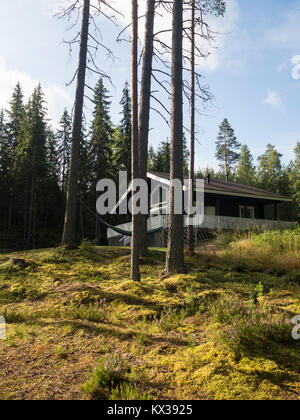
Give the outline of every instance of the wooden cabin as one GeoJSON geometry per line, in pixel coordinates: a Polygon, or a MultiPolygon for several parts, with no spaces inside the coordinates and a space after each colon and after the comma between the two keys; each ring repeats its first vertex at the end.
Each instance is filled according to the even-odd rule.
{"type": "MultiPolygon", "coordinates": [[[[287,197],[250,186],[240,184],[235,182],[211,179],[210,176],[204,180],[204,221],[199,216],[199,225],[194,227],[195,237],[195,243],[206,238],[208,233],[214,231],[239,229],[244,230],[259,228],[264,229],[291,228],[296,227],[296,223],[292,220],[292,200],[287,197]]],[[[168,216],[164,215],[160,210],[166,205],[170,181],[170,175],[167,173],[148,172],[148,179],[149,187],[152,180],[161,188],[161,193],[157,202],[151,202],[150,211],[150,216],[148,222],[148,230],[154,230],[161,227],[161,230],[149,235],[149,241],[152,246],[166,246],[168,223],[168,216]]],[[[130,237],[123,236],[109,228],[108,233],[108,240],[111,245],[126,245],[130,243],[130,237]]],[[[131,223],[127,223],[117,227],[131,232],[131,223]]]]}

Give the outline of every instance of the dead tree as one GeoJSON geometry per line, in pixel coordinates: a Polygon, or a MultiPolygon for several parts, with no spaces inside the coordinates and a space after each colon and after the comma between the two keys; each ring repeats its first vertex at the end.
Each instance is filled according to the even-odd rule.
{"type": "MultiPolygon", "coordinates": [[[[192,0],[191,9],[191,74],[191,80],[190,87],[191,91],[190,100],[190,151],[189,174],[189,200],[188,217],[191,217],[191,205],[193,202],[193,193],[195,181],[195,0],[192,0]]],[[[194,245],[194,229],[193,225],[189,224],[188,227],[187,244],[187,248],[189,255],[193,255],[195,250],[194,245]]]]}
{"type": "Polygon", "coordinates": [[[179,180],[183,183],[183,52],[182,45],[183,23],[183,0],[174,0],[173,4],[172,43],[172,71],[171,94],[171,146],[170,179],[170,217],[169,224],[168,247],[165,272],[167,275],[175,273],[182,273],[184,268],[184,235],[183,214],[175,214],[175,190],[172,184],[173,180],[179,180]]]}
{"type": "Polygon", "coordinates": [[[112,20],[114,19],[101,9],[103,5],[111,10],[115,10],[103,0],[98,0],[97,4],[89,0],[76,0],[67,7],[57,14],[58,17],[63,17],[69,20],[74,13],[76,22],[70,28],[76,27],[76,24],[82,13],[82,21],[81,30],[76,34],[72,40],[66,42],[69,46],[71,52],[73,44],[80,44],[79,51],[79,62],[78,67],[71,81],[71,84],[77,77],[77,82],[75,98],[72,135],[72,143],[70,161],[70,165],[64,226],[62,240],[62,245],[74,246],[78,245],[77,222],[78,190],[78,186],[80,171],[80,143],[86,82],[86,76],[87,70],[103,77],[108,77],[105,73],[100,70],[95,61],[97,52],[100,47],[104,48],[111,57],[113,53],[101,43],[97,38],[99,34],[99,30],[95,21],[95,16],[101,14],[112,20]],[[91,25],[93,25],[95,34],[93,35],[89,30],[91,25]]]}
{"type": "Polygon", "coordinates": [[[82,126],[83,105],[87,62],[88,40],[90,13],[90,0],[84,0],[82,19],[81,39],[79,57],[79,63],[77,77],[77,82],[75,100],[74,115],[72,137],[72,144],[69,177],[66,204],[65,220],[62,241],[62,245],[73,246],[77,245],[76,212],[77,204],[78,186],[80,159],[80,142],[82,126]]]}
{"type": "MultiPolygon", "coordinates": [[[[138,5],[137,0],[132,0],[132,47],[131,45],[132,53],[131,61],[132,71],[132,182],[139,177],[139,164],[138,117],[138,5]]],[[[140,215],[134,214],[134,203],[132,209],[132,233],[131,256],[131,279],[134,281],[140,281],[139,254],[139,235],[140,215]]],[[[132,184],[132,196],[134,193],[134,184],[132,184]]]]}
{"type": "MultiPolygon", "coordinates": [[[[150,112],[151,90],[151,81],[153,54],[153,42],[155,10],[155,0],[147,0],[146,20],[145,27],[145,34],[141,85],[140,109],[139,120],[139,149],[140,175],[141,179],[147,180],[148,148],[150,112]]],[[[147,215],[141,215],[140,232],[140,251],[141,255],[145,255],[147,248],[147,215]]]]}

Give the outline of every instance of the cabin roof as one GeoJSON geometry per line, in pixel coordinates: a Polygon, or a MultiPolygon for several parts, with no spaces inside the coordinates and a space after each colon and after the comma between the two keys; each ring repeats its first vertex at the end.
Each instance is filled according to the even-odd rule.
{"type": "MultiPolygon", "coordinates": [[[[209,184],[208,179],[204,179],[204,190],[206,194],[214,194],[245,197],[267,200],[282,201],[289,202],[293,202],[290,198],[271,192],[267,191],[254,187],[229,181],[211,179],[209,184]]],[[[154,179],[169,182],[170,178],[170,173],[148,172],[148,177],[154,179]]],[[[189,179],[186,176],[185,179],[189,179]]],[[[197,179],[203,179],[198,177],[197,179]]]]}

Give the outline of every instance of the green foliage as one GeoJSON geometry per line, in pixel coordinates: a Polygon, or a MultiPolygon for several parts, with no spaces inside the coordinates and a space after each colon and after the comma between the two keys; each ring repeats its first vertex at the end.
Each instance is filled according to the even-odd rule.
{"type": "MultiPolygon", "coordinates": [[[[154,149],[151,145],[149,149],[148,160],[148,170],[150,171],[157,172],[170,173],[170,155],[171,147],[169,141],[162,141],[159,145],[156,151],[154,149]]],[[[188,175],[188,170],[189,152],[185,135],[183,135],[183,169],[184,175],[188,175]]]]}
{"type": "Polygon", "coordinates": [[[266,152],[258,158],[259,164],[257,172],[257,177],[259,186],[265,190],[270,191],[276,193],[288,195],[289,188],[289,184],[287,175],[282,165],[281,161],[282,155],[276,149],[275,147],[270,144],[267,147],[266,152]]]}
{"type": "Polygon", "coordinates": [[[59,171],[60,175],[60,183],[62,191],[66,192],[68,178],[71,147],[72,123],[71,118],[68,113],[67,109],[65,109],[63,114],[59,123],[59,128],[56,134],[58,149],[60,169],[59,171]]]}
{"type": "Polygon", "coordinates": [[[55,353],[58,358],[64,360],[68,358],[68,351],[67,347],[66,347],[62,345],[58,345],[55,350],[55,353]]]}
{"type": "Polygon", "coordinates": [[[78,307],[74,304],[72,305],[71,305],[62,312],[62,317],[73,320],[86,320],[92,322],[101,323],[105,321],[106,317],[105,308],[90,304],[89,306],[82,305],[78,307]]]}
{"type": "Polygon", "coordinates": [[[100,78],[96,86],[93,100],[94,104],[93,119],[91,129],[91,133],[89,145],[89,150],[90,168],[91,172],[89,176],[93,181],[93,188],[95,189],[96,184],[100,179],[107,178],[113,175],[112,160],[112,125],[109,114],[110,102],[108,99],[108,92],[104,85],[103,80],[100,78]]]}
{"type": "Polygon", "coordinates": [[[242,145],[238,142],[234,132],[227,119],[225,119],[222,123],[219,128],[219,134],[216,143],[216,159],[220,162],[220,166],[224,172],[229,174],[233,169],[235,165],[238,161],[240,157],[239,150],[242,145]]]}
{"type": "Polygon", "coordinates": [[[251,296],[251,299],[255,305],[256,303],[257,305],[259,297],[260,298],[263,297],[264,293],[264,285],[260,282],[256,285],[255,286],[253,292],[251,296]]]}
{"type": "Polygon", "coordinates": [[[95,242],[93,242],[88,239],[83,239],[79,247],[79,249],[82,255],[87,258],[92,258],[96,255],[96,251],[95,242]]]}
{"type": "Polygon", "coordinates": [[[90,378],[86,381],[82,388],[84,392],[91,396],[92,398],[96,398],[102,395],[102,399],[106,399],[114,389],[125,382],[127,382],[129,378],[130,368],[127,363],[117,351],[111,355],[104,357],[100,358],[96,367],[93,373],[90,378]]]}
{"type": "Polygon", "coordinates": [[[126,384],[120,384],[120,386],[112,390],[109,396],[109,400],[118,401],[122,400],[127,401],[145,401],[150,400],[150,396],[146,393],[141,392],[139,388],[135,385],[124,383],[126,384]]]}
{"type": "Polygon", "coordinates": [[[249,147],[246,145],[242,145],[241,149],[240,156],[238,163],[236,175],[237,182],[247,185],[251,185],[255,186],[256,182],[255,175],[256,177],[256,169],[253,163],[253,157],[251,154],[249,147]]]}
{"type": "Polygon", "coordinates": [[[270,247],[274,253],[282,254],[289,253],[295,254],[300,252],[300,227],[299,229],[280,231],[266,231],[259,234],[255,234],[251,235],[251,240],[253,244],[259,247],[264,245],[270,247]]]}
{"type": "Polygon", "coordinates": [[[289,176],[289,180],[291,187],[292,197],[293,197],[296,209],[296,215],[299,222],[300,220],[300,143],[298,142],[294,150],[295,157],[293,161],[291,162],[289,176]]]}
{"type": "Polygon", "coordinates": [[[210,308],[210,312],[213,317],[222,327],[219,332],[219,336],[224,343],[228,345],[235,354],[238,360],[243,354],[247,354],[254,346],[266,346],[268,342],[282,344],[292,344],[290,321],[288,322],[289,316],[281,313],[277,314],[272,313],[271,309],[266,306],[254,306],[240,301],[231,297],[231,298],[222,299],[217,302],[210,308]]]}
{"type": "Polygon", "coordinates": [[[120,170],[127,171],[130,179],[131,173],[131,104],[130,89],[127,81],[123,90],[123,95],[120,104],[122,107],[122,119],[119,126],[114,131],[114,156],[116,167],[120,170]]]}
{"type": "Polygon", "coordinates": [[[149,395],[140,391],[137,382],[137,376],[128,363],[122,356],[121,354],[116,351],[113,354],[101,357],[94,371],[90,377],[82,387],[82,390],[93,399],[106,400],[146,400],[151,399],[149,395]]]}
{"type": "Polygon", "coordinates": [[[161,312],[159,315],[154,317],[154,321],[156,325],[160,330],[165,331],[173,331],[177,329],[182,323],[183,322],[185,317],[186,317],[186,314],[184,310],[179,310],[176,308],[169,307],[165,307],[161,312]]]}

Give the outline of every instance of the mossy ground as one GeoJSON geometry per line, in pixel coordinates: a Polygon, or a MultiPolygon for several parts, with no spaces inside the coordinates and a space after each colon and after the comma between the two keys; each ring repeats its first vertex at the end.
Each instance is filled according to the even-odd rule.
{"type": "Polygon", "coordinates": [[[300,312],[300,285],[298,273],[273,272],[267,267],[258,271],[247,262],[230,264],[226,254],[202,254],[186,259],[187,274],[161,280],[165,254],[163,250],[151,250],[148,257],[142,260],[142,281],[139,285],[129,280],[130,269],[129,250],[124,248],[97,248],[93,251],[54,249],[0,255],[0,312],[5,315],[7,322],[7,340],[0,341],[0,399],[86,399],[91,397],[82,390],[82,386],[90,376],[101,357],[117,353],[130,366],[135,384],[141,394],[156,399],[300,399],[300,347],[294,342],[282,342],[262,337],[256,338],[243,348],[239,357],[221,337],[224,326],[212,314],[215,306],[224,299],[237,299],[247,305],[253,300],[257,286],[263,284],[263,292],[256,305],[269,307],[271,313],[282,315],[289,319],[300,312]],[[24,269],[11,264],[11,258],[24,258],[29,265],[24,269]]]}

